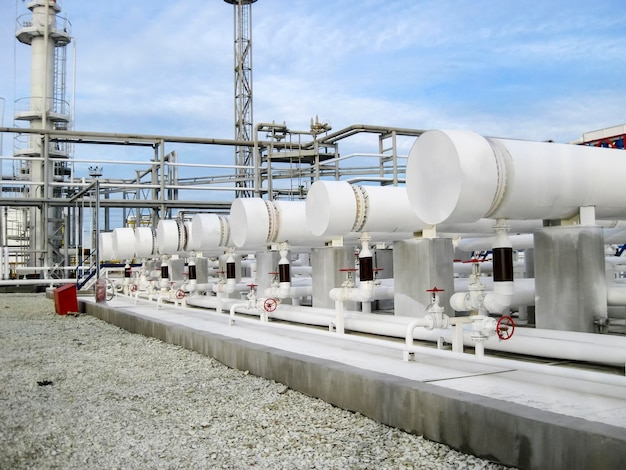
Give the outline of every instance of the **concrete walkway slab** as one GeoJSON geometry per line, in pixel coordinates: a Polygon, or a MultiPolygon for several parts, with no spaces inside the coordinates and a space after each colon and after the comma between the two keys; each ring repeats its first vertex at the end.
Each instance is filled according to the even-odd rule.
{"type": "Polygon", "coordinates": [[[265,324],[253,317],[237,318],[235,325],[228,325],[228,315],[195,308],[184,308],[166,304],[161,308],[119,296],[106,304],[97,304],[90,299],[80,299],[82,310],[126,329],[207,354],[226,364],[284,384],[296,390],[325,400],[340,407],[359,412],[378,421],[444,443],[462,451],[522,468],[626,468],[626,378],[598,373],[586,373],[583,378],[554,373],[554,366],[542,366],[525,369],[520,361],[476,359],[468,355],[422,347],[411,362],[402,362],[401,341],[393,340],[360,342],[317,328],[287,326],[276,322],[265,324]]]}

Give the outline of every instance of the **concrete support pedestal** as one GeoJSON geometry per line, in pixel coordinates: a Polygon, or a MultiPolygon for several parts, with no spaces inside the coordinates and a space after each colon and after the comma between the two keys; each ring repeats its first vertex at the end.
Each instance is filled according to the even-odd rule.
{"type": "Polygon", "coordinates": [[[256,263],[256,272],[257,292],[260,297],[263,297],[267,288],[271,287],[272,280],[274,276],[268,273],[274,272],[278,272],[278,265],[280,258],[280,252],[273,250],[267,250],[255,253],[256,263]]]}
{"type": "Polygon", "coordinates": [[[595,226],[553,226],[538,230],[534,236],[535,253],[536,305],[536,327],[540,328],[582,332],[595,332],[594,317],[607,317],[607,302],[604,253],[604,245],[603,228],[595,226]]]}
{"type": "Polygon", "coordinates": [[[440,295],[440,304],[444,306],[446,314],[453,316],[454,312],[449,306],[449,299],[454,292],[453,271],[453,256],[454,252],[451,239],[435,238],[437,239],[414,239],[395,242],[393,251],[394,281],[394,309],[396,315],[424,317],[426,309],[430,302],[430,294],[426,291],[435,287],[445,290],[440,295]]]}
{"type": "MultiPolygon", "coordinates": [[[[330,290],[340,286],[345,281],[346,275],[339,270],[343,268],[355,268],[355,252],[353,247],[324,247],[312,249],[311,256],[312,278],[312,306],[322,308],[335,308],[335,302],[329,298],[329,294],[330,290]]],[[[345,302],[343,307],[347,310],[354,310],[356,306],[356,302],[345,302]]]]}

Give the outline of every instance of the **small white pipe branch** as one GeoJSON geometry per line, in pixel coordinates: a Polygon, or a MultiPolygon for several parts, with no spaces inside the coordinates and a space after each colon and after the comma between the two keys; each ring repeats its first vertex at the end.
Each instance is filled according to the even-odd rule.
{"type": "Polygon", "coordinates": [[[234,304],[230,307],[229,314],[229,320],[228,324],[232,326],[233,325],[235,324],[235,310],[239,308],[250,308],[250,303],[248,302],[244,302],[246,303],[238,303],[234,304]]]}
{"type": "Polygon", "coordinates": [[[280,298],[278,299],[297,298],[311,296],[312,294],[312,285],[304,285],[294,286],[289,283],[279,283],[279,286],[272,286],[268,288],[263,292],[266,297],[280,298]]]}

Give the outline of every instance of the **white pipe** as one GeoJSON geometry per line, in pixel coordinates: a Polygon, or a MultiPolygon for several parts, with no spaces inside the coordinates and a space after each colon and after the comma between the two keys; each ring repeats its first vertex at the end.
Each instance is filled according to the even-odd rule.
{"type": "MultiPolygon", "coordinates": [[[[517,328],[512,339],[508,341],[500,341],[494,336],[485,342],[485,349],[558,359],[591,362],[624,366],[626,362],[626,338],[615,336],[586,333],[517,328]]],[[[385,316],[348,311],[343,314],[344,328],[353,331],[405,339],[407,326],[416,318],[391,315],[385,316]]],[[[336,323],[336,311],[332,309],[293,306],[282,304],[270,316],[284,321],[322,326],[328,326],[336,323]]],[[[452,345],[454,332],[451,328],[429,331],[418,327],[414,332],[414,339],[436,342],[442,338],[452,345]]],[[[217,307],[218,301],[215,297],[197,296],[188,298],[188,304],[213,309],[217,307]]],[[[472,338],[473,330],[463,330],[463,343],[471,346],[475,344],[472,338]]],[[[224,299],[224,303],[239,302],[241,300],[224,299]]],[[[455,322],[455,318],[465,317],[452,317],[450,322],[455,322]]]]}
{"type": "Polygon", "coordinates": [[[249,302],[244,302],[246,303],[236,303],[231,305],[229,312],[229,325],[233,325],[235,322],[235,310],[238,308],[249,308],[249,302]]]}
{"type": "Polygon", "coordinates": [[[626,286],[620,285],[607,285],[607,305],[612,306],[626,306],[626,286]]]}
{"type": "Polygon", "coordinates": [[[3,273],[2,278],[4,279],[8,279],[10,278],[9,257],[9,250],[8,246],[6,246],[2,248],[3,260],[3,273]]]}
{"type": "Polygon", "coordinates": [[[374,285],[374,281],[363,281],[359,283],[358,287],[352,286],[348,286],[331,289],[329,293],[330,298],[335,301],[342,301],[340,302],[348,301],[365,302],[373,300],[374,285]]]}
{"type": "Polygon", "coordinates": [[[249,290],[249,285],[250,281],[243,281],[238,283],[233,279],[229,279],[224,282],[218,282],[212,285],[212,291],[215,293],[222,293],[231,294],[237,292],[244,292],[249,290]]]}
{"type": "MultiPolygon", "coordinates": [[[[401,343],[358,335],[346,335],[342,339],[373,346],[404,351],[408,348],[409,352],[417,353],[447,359],[452,357],[456,360],[473,363],[485,364],[506,369],[520,370],[547,375],[584,380],[589,382],[626,387],[626,377],[613,375],[592,371],[569,368],[555,367],[551,365],[526,362],[486,356],[478,359],[475,355],[469,354],[457,353],[415,345],[407,347],[405,343],[401,343]]],[[[314,325],[327,326],[328,323],[320,312],[323,310],[332,314],[332,309],[307,308],[315,313],[302,314],[298,318],[303,323],[314,325]]],[[[291,315],[292,307],[284,304],[271,316],[286,321],[293,322],[295,317],[291,315]]],[[[303,332],[303,327],[285,323],[270,323],[272,328],[295,332],[303,332]]],[[[307,329],[305,334],[327,338],[335,334],[321,330],[307,329]]],[[[196,300],[204,300],[204,308],[210,308],[213,303],[207,299],[196,298],[196,300]]],[[[258,320],[248,319],[240,316],[242,322],[258,323],[258,320]]],[[[207,311],[208,316],[223,317],[223,315],[207,311]]],[[[575,335],[582,335],[597,336],[586,333],[575,333],[575,335]]],[[[385,318],[390,320],[391,316],[385,318]]],[[[551,332],[553,330],[542,330],[551,332]]]]}
{"type": "MultiPolygon", "coordinates": [[[[465,251],[471,251],[490,250],[494,245],[496,237],[477,237],[475,238],[463,238],[456,243],[456,248],[465,251]]],[[[518,250],[533,248],[534,246],[534,236],[531,232],[527,234],[519,234],[509,235],[511,246],[518,250]]]]}
{"type": "Polygon", "coordinates": [[[594,206],[598,219],[618,219],[626,217],[626,186],[618,170],[623,160],[623,150],[564,144],[487,138],[470,131],[453,131],[431,130],[421,135],[411,148],[406,169],[407,193],[416,215],[427,223],[438,224],[445,222],[470,222],[485,218],[528,219],[568,219],[578,215],[582,207],[594,206]],[[442,175],[438,179],[432,175],[442,175]]]}
{"type": "Polygon", "coordinates": [[[310,276],[312,272],[312,268],[310,265],[304,266],[299,265],[295,264],[292,264],[291,269],[291,273],[295,275],[299,275],[310,276]]]}
{"type": "Polygon", "coordinates": [[[50,286],[62,284],[76,284],[76,278],[55,279],[51,278],[46,279],[17,279],[13,280],[9,279],[4,280],[0,280],[0,286],[10,286],[33,285],[50,285],[50,286]]]}
{"type": "MultiPolygon", "coordinates": [[[[530,306],[535,305],[535,278],[521,278],[513,280],[513,287],[512,296],[510,300],[510,306],[516,307],[523,306],[530,306]]],[[[470,281],[470,278],[454,278],[454,285],[455,293],[450,300],[456,302],[459,309],[453,308],[458,311],[467,311],[473,308],[463,308],[464,302],[466,302],[465,297],[468,293],[470,281]]],[[[485,289],[484,293],[492,291],[494,283],[492,277],[481,277],[480,280],[485,289]]]]}
{"type": "Polygon", "coordinates": [[[312,295],[312,284],[306,285],[294,286],[289,283],[282,283],[278,286],[274,286],[268,287],[264,292],[264,296],[281,299],[307,297],[312,295]],[[281,284],[287,284],[285,287],[281,284]]]}

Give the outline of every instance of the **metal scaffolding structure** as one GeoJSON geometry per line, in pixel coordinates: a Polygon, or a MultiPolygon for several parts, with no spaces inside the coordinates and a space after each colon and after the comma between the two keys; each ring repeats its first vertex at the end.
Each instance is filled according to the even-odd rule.
{"type": "MultiPolygon", "coordinates": [[[[251,140],[253,121],[253,94],[252,71],[252,10],[251,5],[258,0],[224,0],[234,6],[234,80],[235,140],[243,142],[251,140]]],[[[252,191],[245,185],[249,175],[249,169],[252,165],[252,154],[249,147],[244,145],[235,145],[235,163],[240,167],[237,172],[242,179],[238,184],[241,190],[236,193],[240,197],[249,197],[253,195],[252,191]]]]}

